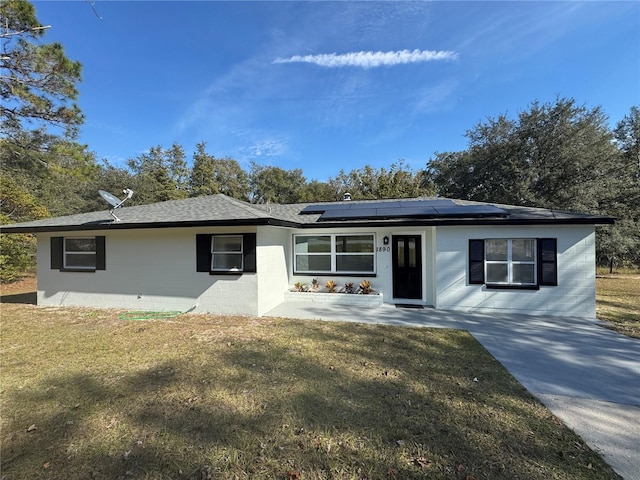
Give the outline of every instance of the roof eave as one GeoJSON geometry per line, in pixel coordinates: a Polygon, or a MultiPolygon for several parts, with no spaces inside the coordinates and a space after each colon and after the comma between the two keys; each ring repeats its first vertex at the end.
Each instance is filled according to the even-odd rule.
{"type": "Polygon", "coordinates": [[[611,225],[615,223],[615,217],[598,216],[579,218],[544,218],[536,219],[532,218],[520,219],[513,218],[431,219],[404,219],[377,221],[325,222],[303,223],[271,218],[214,220],[196,221],[145,222],[131,223],[111,222],[79,224],[73,225],[17,227],[0,228],[0,233],[10,234],[27,233],[49,233],[75,231],[150,229],[201,227],[230,227],[267,225],[302,229],[363,227],[396,226],[484,226],[561,225],[611,225]]]}
{"type": "Polygon", "coordinates": [[[301,228],[333,228],[356,227],[372,227],[384,225],[417,226],[516,226],[528,225],[530,226],[543,225],[611,225],[615,223],[615,218],[611,217],[601,217],[595,218],[582,218],[560,219],[551,218],[543,219],[515,219],[511,218],[481,219],[414,219],[394,221],[389,220],[385,221],[339,222],[320,222],[303,224],[301,228]]]}
{"type": "Polygon", "coordinates": [[[196,227],[227,227],[252,226],[269,225],[295,228],[299,226],[297,223],[269,218],[259,218],[257,219],[234,219],[218,220],[196,221],[179,221],[144,223],[129,223],[113,222],[78,224],[74,225],[46,226],[18,227],[0,228],[0,233],[12,234],[25,233],[48,233],[76,231],[117,230],[146,229],[181,228],[196,227]]]}

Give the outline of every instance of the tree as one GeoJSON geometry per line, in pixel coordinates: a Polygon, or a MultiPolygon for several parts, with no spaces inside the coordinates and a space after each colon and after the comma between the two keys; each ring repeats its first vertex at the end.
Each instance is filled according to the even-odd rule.
{"type": "Polygon", "coordinates": [[[299,202],[327,202],[341,200],[342,198],[331,184],[327,182],[321,182],[317,180],[312,180],[303,187],[299,195],[299,202]]]}
{"type": "Polygon", "coordinates": [[[614,131],[615,139],[622,156],[622,172],[628,175],[627,179],[629,188],[633,190],[633,197],[636,203],[640,200],[638,196],[640,185],[640,106],[632,106],[629,114],[624,117],[617,125],[614,131]]]}
{"type": "Polygon", "coordinates": [[[351,193],[353,200],[389,198],[407,198],[433,194],[434,190],[430,183],[423,178],[422,172],[413,172],[402,159],[391,164],[389,169],[384,168],[376,169],[368,165],[362,168],[351,170],[348,174],[341,170],[338,176],[329,180],[329,184],[333,187],[340,199],[344,193],[351,193]]]}
{"type": "Polygon", "coordinates": [[[251,165],[249,182],[250,190],[250,199],[252,203],[279,203],[284,204],[295,203],[299,201],[303,190],[306,184],[306,180],[301,169],[285,170],[279,167],[265,166],[252,162],[251,165]]]}
{"type": "Polygon", "coordinates": [[[607,118],[599,106],[589,110],[584,106],[577,106],[574,99],[558,99],[554,104],[541,105],[534,101],[529,111],[520,114],[516,136],[526,168],[526,203],[532,205],[537,204],[543,207],[606,214],[608,202],[618,189],[612,184],[617,181],[616,172],[619,168],[617,149],[613,143],[613,135],[607,123],[607,118]]]}
{"type": "Polygon", "coordinates": [[[221,193],[231,197],[247,201],[249,192],[249,177],[236,160],[230,158],[218,159],[213,156],[206,153],[206,143],[202,142],[196,145],[196,151],[193,157],[193,166],[191,172],[189,183],[190,193],[191,197],[221,193]]]}
{"type": "Polygon", "coordinates": [[[577,105],[573,99],[559,99],[552,104],[533,103],[528,111],[521,112],[514,121],[504,115],[480,123],[465,133],[470,143],[467,151],[439,154],[430,161],[427,168],[440,194],[457,198],[598,213],[603,213],[612,193],[617,190],[610,184],[616,181],[617,151],[612,142],[612,134],[607,125],[607,119],[599,107],[592,109],[577,105]]]}
{"type": "MultiPolygon", "coordinates": [[[[49,212],[23,187],[19,185],[10,176],[2,175],[0,179],[0,223],[5,224],[44,218],[49,216],[49,212]]],[[[34,263],[35,251],[35,236],[26,234],[19,234],[15,235],[0,235],[0,282],[10,282],[18,279],[23,272],[34,263]]]]}
{"type": "Polygon", "coordinates": [[[619,168],[615,173],[615,177],[618,184],[618,193],[610,207],[610,213],[616,216],[618,220],[614,226],[599,229],[598,236],[600,263],[608,263],[611,272],[616,263],[640,265],[640,107],[632,106],[629,113],[619,122],[614,130],[615,139],[619,150],[619,168]]]}
{"type": "Polygon", "coordinates": [[[175,142],[170,149],[165,150],[161,146],[151,147],[149,151],[129,160],[127,164],[133,174],[139,177],[139,186],[132,204],[144,204],[170,200],[183,199],[188,197],[188,169],[183,148],[175,142]]]}
{"type": "Polygon", "coordinates": [[[14,135],[28,125],[34,125],[36,129],[51,126],[62,127],[67,135],[73,135],[83,119],[80,109],[74,102],[78,94],[75,84],[81,80],[81,64],[66,57],[62,45],[58,43],[42,44],[36,43],[44,34],[47,27],[41,25],[37,19],[33,5],[25,0],[3,0],[0,4],[0,40],[2,44],[2,51],[0,55],[0,94],[2,101],[0,105],[0,131],[6,135],[14,135]]]}

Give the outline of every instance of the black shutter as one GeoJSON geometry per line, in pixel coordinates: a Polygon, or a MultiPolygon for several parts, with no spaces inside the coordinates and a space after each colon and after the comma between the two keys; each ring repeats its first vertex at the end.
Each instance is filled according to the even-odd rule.
{"type": "Polygon", "coordinates": [[[211,244],[212,234],[197,234],[196,236],[197,272],[211,272],[211,244]]]}
{"type": "Polygon", "coordinates": [[[51,269],[63,269],[63,237],[50,237],[50,244],[51,250],[50,255],[51,265],[51,269]]]}
{"type": "Polygon", "coordinates": [[[538,239],[538,284],[542,286],[558,286],[557,275],[557,239],[553,238],[544,238],[542,239],[538,239]]]}
{"type": "Polygon", "coordinates": [[[243,272],[257,272],[256,263],[256,233],[244,233],[243,236],[243,241],[244,265],[243,272]]]}
{"type": "Polygon", "coordinates": [[[106,270],[106,255],[105,240],[105,236],[95,236],[96,246],[96,270],[106,270]]]}
{"type": "Polygon", "coordinates": [[[480,239],[469,239],[469,284],[484,284],[484,240],[480,239]]]}

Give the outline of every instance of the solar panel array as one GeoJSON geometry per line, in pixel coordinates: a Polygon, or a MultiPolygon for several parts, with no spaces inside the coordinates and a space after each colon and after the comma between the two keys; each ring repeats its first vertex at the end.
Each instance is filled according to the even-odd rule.
{"type": "Polygon", "coordinates": [[[403,218],[469,218],[502,217],[508,216],[508,212],[493,205],[459,205],[448,199],[433,199],[429,200],[416,200],[404,201],[400,200],[383,202],[351,203],[322,204],[310,205],[301,210],[301,214],[321,214],[319,221],[352,220],[377,220],[403,218]]]}

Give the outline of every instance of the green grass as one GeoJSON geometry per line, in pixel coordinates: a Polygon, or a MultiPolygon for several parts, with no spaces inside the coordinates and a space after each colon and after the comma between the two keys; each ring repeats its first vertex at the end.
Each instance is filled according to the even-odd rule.
{"type": "Polygon", "coordinates": [[[596,278],[596,292],[597,314],[598,318],[607,321],[610,328],[628,336],[640,339],[640,274],[601,274],[596,278]]]}
{"type": "Polygon", "coordinates": [[[458,331],[261,318],[190,315],[167,321],[123,322],[115,311],[72,308],[50,308],[4,303],[2,309],[0,390],[2,479],[205,479],[209,478],[268,479],[619,479],[607,464],[522,387],[517,381],[466,332],[458,331]]]}

